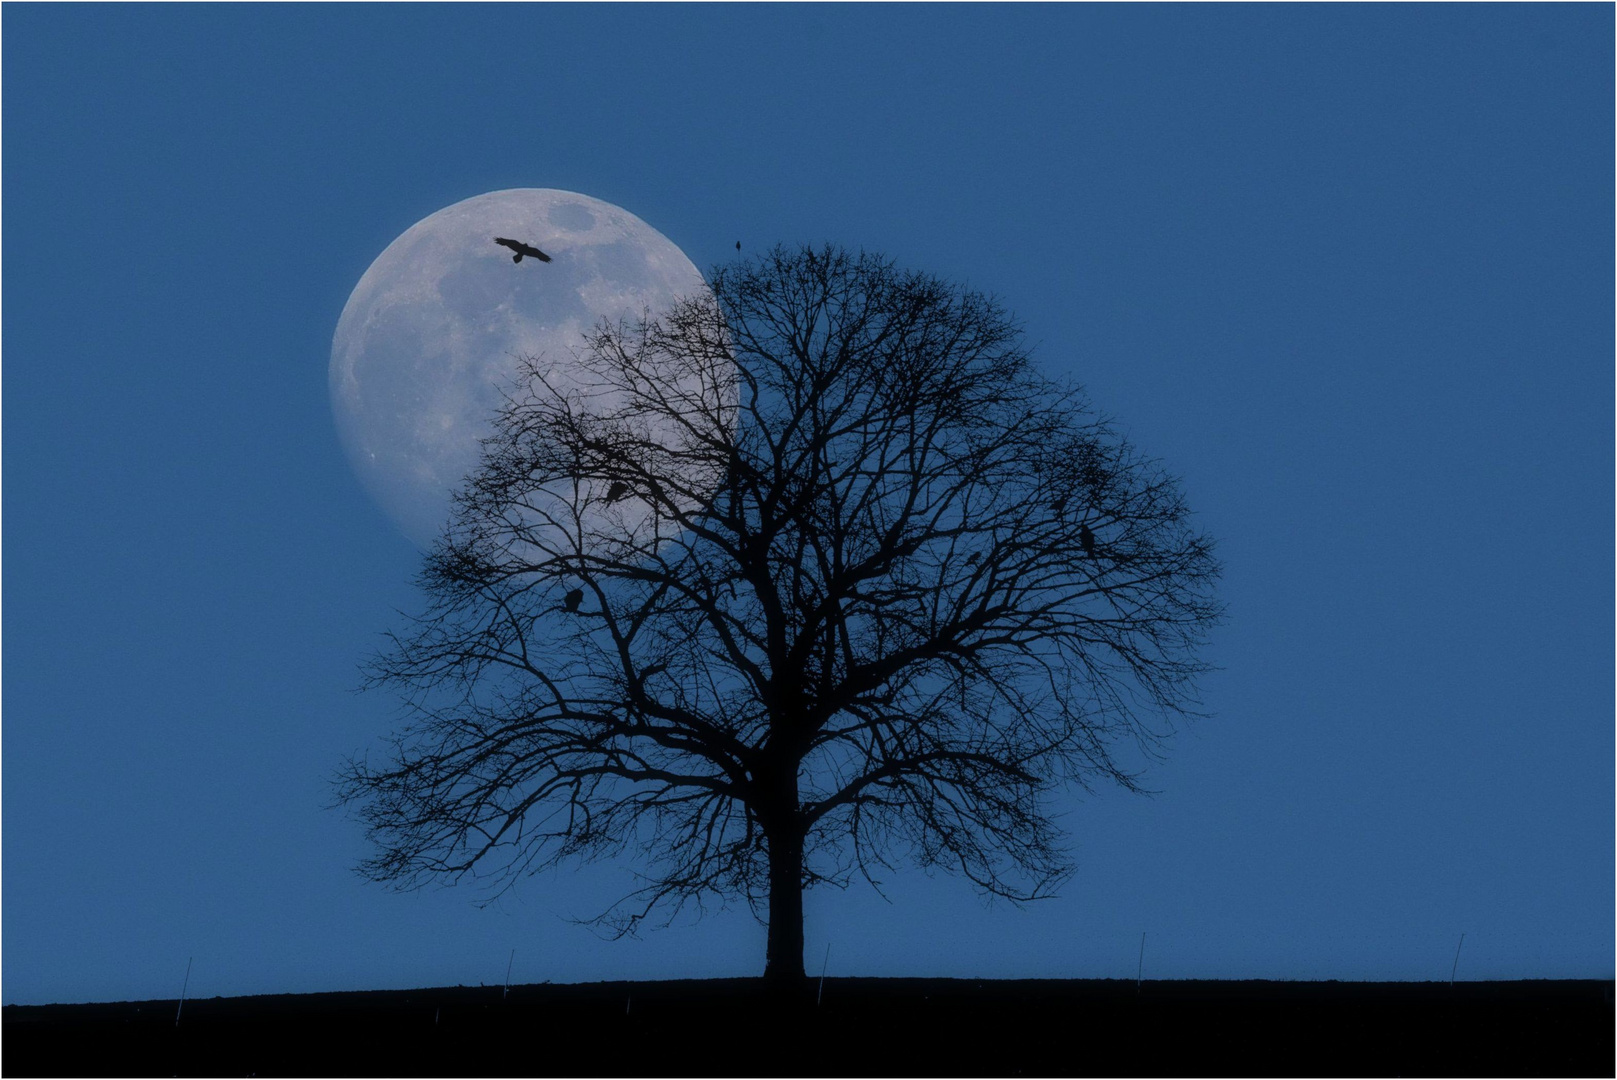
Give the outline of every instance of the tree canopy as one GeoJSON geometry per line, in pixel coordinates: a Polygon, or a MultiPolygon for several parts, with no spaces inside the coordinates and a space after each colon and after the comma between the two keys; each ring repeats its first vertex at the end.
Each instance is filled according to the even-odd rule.
{"type": "Polygon", "coordinates": [[[802,889],[917,865],[955,871],[991,894],[1024,901],[1047,895],[1070,869],[1049,801],[1063,787],[1140,783],[1116,753],[1123,743],[1154,751],[1176,718],[1194,711],[1200,647],[1219,616],[1211,542],[1193,527],[1176,479],[1130,446],[1079,391],[1038,373],[1015,322],[995,300],[864,253],[780,248],[715,270],[706,293],[631,324],[597,326],[565,369],[531,359],[419,580],[431,604],[370,666],[370,681],[402,689],[413,715],[383,765],[352,761],[338,783],[376,843],[363,872],[398,885],[475,875],[500,885],[561,862],[633,851],[644,866],[643,886],[602,917],[620,933],[693,903],[742,899],[770,922],[767,976],[802,976],[802,889]]]}

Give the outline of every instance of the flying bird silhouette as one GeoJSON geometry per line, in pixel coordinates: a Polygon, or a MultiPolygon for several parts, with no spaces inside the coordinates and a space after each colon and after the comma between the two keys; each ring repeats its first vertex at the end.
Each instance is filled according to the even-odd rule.
{"type": "Polygon", "coordinates": [[[1086,523],[1080,523],[1079,540],[1086,554],[1091,557],[1094,557],[1096,550],[1096,544],[1094,535],[1086,523]]]}
{"type": "Polygon", "coordinates": [[[624,497],[629,491],[628,485],[620,481],[615,481],[610,486],[606,495],[606,502],[609,504],[615,503],[624,497]]]}
{"type": "Polygon", "coordinates": [[[574,588],[564,595],[564,609],[568,612],[578,612],[584,594],[582,588],[574,588]]]}
{"type": "Polygon", "coordinates": [[[499,245],[506,247],[515,252],[512,258],[513,263],[519,263],[525,255],[543,262],[551,262],[551,257],[532,245],[506,238],[495,237],[494,242],[499,245]]]}

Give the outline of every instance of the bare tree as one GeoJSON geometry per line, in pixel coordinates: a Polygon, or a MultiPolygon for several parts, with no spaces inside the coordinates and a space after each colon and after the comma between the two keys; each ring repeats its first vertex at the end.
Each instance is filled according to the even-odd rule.
{"type": "Polygon", "coordinates": [[[420,579],[432,606],[372,664],[370,680],[403,688],[415,716],[382,766],[352,761],[339,782],[340,799],[356,805],[377,848],[363,871],[403,887],[435,878],[490,877],[499,888],[543,867],[631,850],[645,859],[644,886],[600,918],[621,934],[653,915],[740,897],[768,921],[766,979],[780,987],[803,979],[803,890],[913,863],[956,871],[990,894],[1021,901],[1045,896],[1069,872],[1047,799],[1065,785],[1138,784],[1113,751],[1124,742],[1154,753],[1175,719],[1193,711],[1198,648],[1218,616],[1210,542],[1192,528],[1175,480],[1132,450],[1080,395],[1035,373],[1017,326],[994,301],[868,255],[780,249],[715,271],[711,292],[636,325],[599,326],[578,354],[583,383],[563,386],[534,363],[531,384],[511,398],[420,579]]]}

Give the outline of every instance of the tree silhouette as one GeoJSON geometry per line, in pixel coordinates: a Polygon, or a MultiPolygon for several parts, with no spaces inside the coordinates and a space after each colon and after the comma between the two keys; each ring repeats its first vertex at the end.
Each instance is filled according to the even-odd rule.
{"type": "Polygon", "coordinates": [[[400,687],[414,716],[381,766],[352,760],[338,781],[339,799],[355,806],[377,848],[362,871],[402,887],[473,875],[501,888],[537,869],[631,850],[644,859],[643,886],[599,918],[617,934],[693,905],[742,898],[768,923],[766,981],[779,989],[803,980],[803,890],[913,864],[958,872],[987,893],[1020,901],[1046,896],[1068,872],[1048,796],[1067,785],[1138,784],[1113,753],[1124,742],[1154,754],[1175,718],[1193,711],[1200,644],[1219,615],[1210,542],[1192,528],[1176,481],[1130,448],[1076,390],[1054,384],[1033,369],[1017,326],[995,301],[869,255],[782,248],[714,271],[711,295],[684,300],[658,317],[594,330],[576,357],[581,385],[553,383],[539,363],[508,403],[419,578],[431,606],[372,663],[367,683],[400,687]]]}

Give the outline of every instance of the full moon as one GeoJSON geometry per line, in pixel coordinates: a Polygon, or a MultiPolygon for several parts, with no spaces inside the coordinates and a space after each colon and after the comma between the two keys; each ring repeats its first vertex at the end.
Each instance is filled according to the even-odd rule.
{"type": "Polygon", "coordinates": [[[533,355],[549,366],[551,381],[567,382],[574,351],[599,320],[633,319],[666,309],[674,300],[706,288],[700,273],[679,248],[636,216],[614,205],[577,193],[551,189],[512,189],[476,196],[440,210],[407,229],[376,258],[353,290],[336,327],[329,369],[330,394],[337,427],[354,470],[375,501],[416,545],[425,549],[448,522],[451,493],[475,468],[493,417],[517,380],[522,359],[533,355]],[[541,249],[552,261],[524,258],[514,265],[511,251],[494,243],[496,236],[513,239],[541,249]]]}

